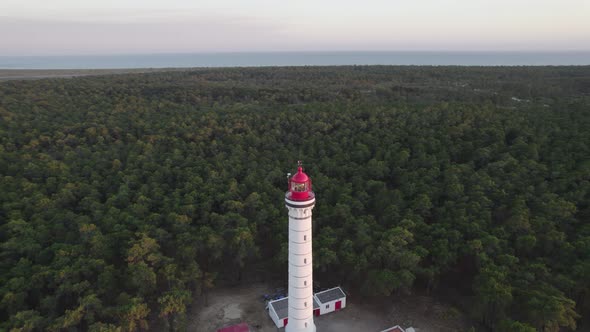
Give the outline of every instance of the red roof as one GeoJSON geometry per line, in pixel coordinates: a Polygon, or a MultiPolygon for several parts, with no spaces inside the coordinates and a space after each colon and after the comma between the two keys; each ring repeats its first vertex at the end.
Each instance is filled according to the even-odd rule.
{"type": "Polygon", "coordinates": [[[251,332],[247,323],[241,323],[236,325],[226,327],[221,329],[218,329],[217,332],[251,332]]]}
{"type": "Polygon", "coordinates": [[[291,180],[294,182],[299,183],[304,183],[308,181],[309,179],[309,178],[303,171],[301,166],[299,167],[298,168],[298,172],[293,176],[291,180]]]}

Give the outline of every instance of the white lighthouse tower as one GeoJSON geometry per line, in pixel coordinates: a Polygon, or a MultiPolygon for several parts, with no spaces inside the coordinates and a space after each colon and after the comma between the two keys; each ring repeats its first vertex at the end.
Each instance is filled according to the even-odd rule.
{"type": "Polygon", "coordinates": [[[289,179],[289,187],[285,196],[285,200],[289,215],[289,260],[288,272],[289,276],[288,285],[288,318],[286,332],[315,332],[316,328],[313,319],[313,276],[312,253],[312,210],[315,204],[315,196],[312,190],[311,180],[303,171],[300,161],[297,173],[289,179]]]}

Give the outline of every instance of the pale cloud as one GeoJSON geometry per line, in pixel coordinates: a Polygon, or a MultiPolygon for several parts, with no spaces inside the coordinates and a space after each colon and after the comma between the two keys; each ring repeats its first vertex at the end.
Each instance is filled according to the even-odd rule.
{"type": "Polygon", "coordinates": [[[0,8],[0,55],[77,54],[249,51],[342,50],[590,50],[590,0],[497,0],[493,1],[475,0],[369,0],[359,1],[345,0],[299,1],[243,0],[190,1],[186,0],[96,0],[1,0],[0,8]]]}
{"type": "Polygon", "coordinates": [[[251,47],[258,48],[284,46],[286,36],[279,26],[257,20],[230,17],[216,18],[198,17],[198,18],[161,22],[135,22],[131,23],[117,22],[78,22],[46,20],[19,20],[0,18],[0,55],[67,54],[149,53],[174,52],[204,52],[213,50],[222,51],[236,51],[251,47]]]}

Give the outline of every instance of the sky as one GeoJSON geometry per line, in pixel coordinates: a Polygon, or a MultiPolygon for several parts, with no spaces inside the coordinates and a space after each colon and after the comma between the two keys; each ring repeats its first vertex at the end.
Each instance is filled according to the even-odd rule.
{"type": "Polygon", "coordinates": [[[590,51],[590,0],[316,0],[52,0],[0,0],[0,55],[87,55],[153,53],[234,52],[303,51],[590,51]]]}

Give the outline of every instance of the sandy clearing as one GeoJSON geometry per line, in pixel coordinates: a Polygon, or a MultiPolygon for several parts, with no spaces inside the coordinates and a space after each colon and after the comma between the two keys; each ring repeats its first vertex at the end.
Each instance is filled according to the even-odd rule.
{"type": "MultiPolygon", "coordinates": [[[[413,326],[417,332],[441,332],[462,331],[466,330],[468,326],[463,316],[457,310],[450,310],[448,306],[442,304],[427,296],[411,295],[404,295],[385,299],[366,301],[353,297],[348,298],[347,307],[341,311],[314,318],[318,332],[329,332],[333,331],[344,332],[377,332],[395,325],[406,327],[413,326]]],[[[208,295],[209,301],[207,306],[197,301],[189,313],[187,331],[210,332],[225,326],[246,322],[251,326],[253,332],[268,332],[285,331],[277,329],[265,309],[265,304],[261,299],[261,295],[272,293],[275,288],[265,284],[259,283],[234,287],[228,287],[214,290],[208,295]]]]}

